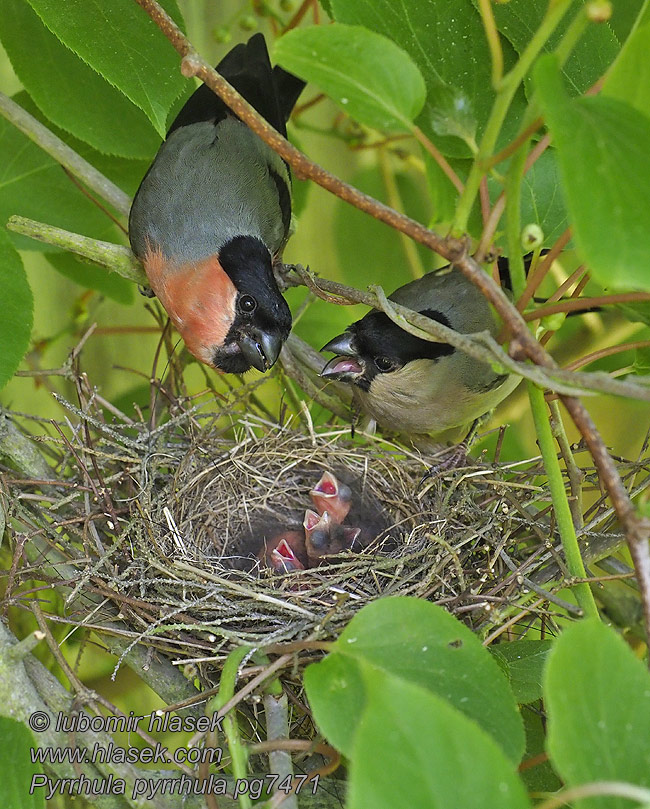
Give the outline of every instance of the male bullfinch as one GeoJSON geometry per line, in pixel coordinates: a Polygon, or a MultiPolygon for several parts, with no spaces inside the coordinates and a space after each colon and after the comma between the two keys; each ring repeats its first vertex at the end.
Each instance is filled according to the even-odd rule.
{"type": "MultiPolygon", "coordinates": [[[[291,329],[291,313],[280,292],[273,272],[288,238],[291,220],[291,180],[288,165],[228,109],[205,84],[191,96],[174,121],[136,195],[130,212],[129,237],[134,254],[142,260],[150,285],[183,338],[189,351],[199,360],[225,372],[242,373],[253,367],[265,372],[274,364],[291,329]]],[[[286,121],[305,83],[277,66],[272,69],[263,34],[256,34],[246,43],[235,46],[217,66],[218,72],[234,86],[276,130],[286,137],[286,121]]]]}
{"type": "MultiPolygon", "coordinates": [[[[347,383],[353,386],[355,400],[362,411],[384,428],[409,435],[425,434],[438,435],[450,429],[467,425],[492,409],[514,389],[521,379],[516,376],[498,374],[492,368],[447,344],[420,339],[401,329],[384,313],[373,310],[325,345],[322,350],[338,354],[321,371],[322,377],[347,383]]],[[[499,326],[489,305],[478,289],[457,270],[447,267],[405,285],[394,292],[389,298],[461,333],[488,331],[495,336],[499,326]]]]}

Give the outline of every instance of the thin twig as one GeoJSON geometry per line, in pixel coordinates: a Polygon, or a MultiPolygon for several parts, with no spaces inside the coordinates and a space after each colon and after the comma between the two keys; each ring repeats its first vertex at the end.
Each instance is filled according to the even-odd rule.
{"type": "Polygon", "coordinates": [[[650,301],[650,293],[638,292],[630,292],[601,296],[573,299],[573,298],[540,307],[524,314],[524,319],[528,322],[542,318],[556,313],[581,311],[587,309],[591,309],[608,305],[627,303],[646,302],[650,301]]]}
{"type": "Polygon", "coordinates": [[[20,216],[13,216],[8,221],[6,227],[12,231],[46,243],[58,246],[120,275],[128,280],[140,285],[147,285],[148,281],[140,263],[132,253],[128,247],[93,239],[20,216]]]}
{"type": "Polygon", "coordinates": [[[572,236],[569,228],[567,228],[556,241],[549,251],[539,263],[535,271],[528,276],[525,290],[518,301],[516,305],[519,312],[523,312],[527,305],[534,295],[542,280],[550,268],[552,264],[560,254],[572,236]]]}
{"type": "Polygon", "coordinates": [[[70,147],[6,95],[0,92],[0,113],[30,139],[66,169],[82,181],[123,215],[128,217],[131,201],[129,196],[102,174],[70,147]]]}
{"type": "Polygon", "coordinates": [[[574,526],[577,530],[582,527],[583,521],[582,494],[582,485],[586,474],[580,469],[576,462],[565,431],[557,401],[548,402],[551,415],[551,430],[557,442],[564,460],[569,480],[571,495],[569,502],[574,526]]]}
{"type": "Polygon", "coordinates": [[[567,370],[575,370],[605,357],[610,356],[627,351],[642,349],[650,347],[650,340],[639,341],[626,343],[615,346],[611,346],[600,349],[582,357],[572,362],[565,366],[567,370]]]}
{"type": "Polygon", "coordinates": [[[417,125],[413,125],[411,131],[416,139],[431,156],[460,194],[464,189],[463,183],[444,156],[432,142],[417,125]]]}
{"type": "Polygon", "coordinates": [[[521,132],[518,136],[499,152],[491,157],[487,164],[487,168],[491,168],[501,162],[508,158],[517,151],[519,147],[525,143],[536,131],[542,127],[544,122],[542,118],[537,118],[521,132]]]}

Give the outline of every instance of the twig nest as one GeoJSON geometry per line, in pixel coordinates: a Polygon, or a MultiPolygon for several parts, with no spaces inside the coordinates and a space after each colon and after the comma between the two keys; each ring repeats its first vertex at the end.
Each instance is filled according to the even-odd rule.
{"type": "Polygon", "coordinates": [[[504,539],[503,523],[512,519],[493,486],[466,474],[476,470],[455,470],[451,477],[432,479],[422,497],[420,484],[429,467],[424,458],[374,437],[351,437],[349,427],[306,432],[298,425],[282,427],[250,418],[240,421],[235,441],[226,440],[207,429],[198,434],[172,464],[166,461],[169,474],[154,489],[145,488],[132,509],[133,557],[122,578],[132,581],[132,595],[161,605],[166,622],[174,616],[167,610],[176,603],[186,619],[190,616],[227,646],[238,643],[259,645],[299,638],[331,638],[363,604],[384,595],[409,594],[440,600],[451,606],[480,605],[479,593],[503,571],[494,550],[504,539]],[[305,532],[305,512],[315,507],[310,493],[326,471],[350,487],[353,503],[343,525],[366,532],[364,542],[313,563],[283,570],[265,562],[265,550],[282,531],[288,540],[305,532]]]}
{"type": "MultiPolygon", "coordinates": [[[[43,509],[30,488],[28,497],[15,497],[13,517],[56,544],[56,554],[71,562],[79,578],[74,584],[74,611],[68,619],[100,630],[103,620],[114,628],[117,615],[133,645],[142,642],[170,655],[175,662],[198,660],[208,681],[233,646],[261,646],[298,639],[330,640],[365,603],[386,595],[410,595],[431,599],[476,626],[499,625],[509,614],[545,594],[538,589],[562,567],[539,458],[512,466],[470,461],[475,465],[436,475],[420,485],[433,460],[375,437],[351,436],[347,427],[317,429],[297,422],[282,426],[252,416],[229,414],[235,430],[223,431],[224,413],[205,414],[181,409],[154,431],[146,423],[106,424],[94,410],[85,414],[70,406],[77,419],[86,421],[90,430],[76,429],[74,452],[63,444],[57,472],[67,488],[42,487],[43,509]],[[349,509],[335,510],[324,520],[327,499],[336,488],[325,472],[349,492],[349,509]],[[306,532],[324,529],[332,533],[309,546],[306,532]],[[97,612],[97,597],[115,609],[97,612]],[[272,545],[281,533],[286,545],[272,545]],[[294,551],[298,563],[285,563],[294,551]],[[84,602],[84,587],[93,597],[84,602]],[[281,559],[269,555],[276,548],[281,559]]],[[[605,501],[591,510],[589,548],[617,544],[605,501]]],[[[37,564],[28,569],[28,578],[36,577],[37,564]]]]}

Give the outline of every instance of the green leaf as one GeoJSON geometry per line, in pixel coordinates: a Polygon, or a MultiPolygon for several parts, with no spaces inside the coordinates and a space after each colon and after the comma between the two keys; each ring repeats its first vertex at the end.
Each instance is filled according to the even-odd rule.
{"type": "MultiPolygon", "coordinates": [[[[644,0],[617,0],[613,8],[613,12],[609,24],[620,43],[624,43],[637,19],[644,4],[644,0]]],[[[639,24],[644,24],[641,19],[639,24]]]]}
{"type": "MultiPolygon", "coordinates": [[[[27,0],[48,28],[62,43],[119,90],[145,113],[158,133],[164,137],[167,112],[185,85],[179,69],[180,58],[171,45],[143,9],[131,0],[112,0],[108,3],[96,0],[27,0]]],[[[166,0],[162,4],[178,22],[181,18],[175,0],[166,0]]]]}
{"type": "Polygon", "coordinates": [[[647,57],[650,46],[650,23],[646,23],[632,33],[606,78],[602,91],[605,95],[628,103],[646,116],[650,116],[650,61],[647,57]]]}
{"type": "MultiPolygon", "coordinates": [[[[544,682],[545,699],[548,715],[548,751],[555,769],[569,786],[598,781],[620,781],[650,788],[650,675],[643,664],[617,634],[596,620],[585,620],[573,625],[562,633],[550,654],[544,682]]],[[[630,801],[620,798],[586,798],[580,802],[580,809],[628,809],[630,801]]]]}
{"type": "MultiPolygon", "coordinates": [[[[389,292],[413,278],[408,266],[404,242],[396,231],[355,208],[339,204],[334,211],[333,229],[338,261],[343,282],[363,286],[373,283],[382,285],[389,292]],[[363,251],[358,250],[361,243],[364,247],[363,251]]],[[[426,223],[429,217],[429,204],[423,182],[420,186],[408,175],[397,173],[394,178],[405,212],[417,220],[426,223]]],[[[387,201],[386,185],[376,168],[355,173],[352,179],[353,184],[366,193],[387,201]]],[[[433,253],[417,245],[415,249],[425,270],[433,269],[433,253]]]]}
{"type": "MultiPolygon", "coordinates": [[[[115,229],[111,220],[80,191],[57,163],[5,119],[0,118],[0,154],[11,156],[0,162],[0,226],[4,226],[9,217],[15,214],[41,221],[94,238],[110,240],[115,240],[115,229]]],[[[57,253],[59,249],[25,237],[10,234],[10,238],[19,249],[28,249],[57,253]]],[[[119,158],[106,158],[106,162],[119,162],[119,158]]]]}
{"type": "MultiPolygon", "coordinates": [[[[556,151],[549,147],[540,157],[523,177],[521,200],[521,225],[536,224],[540,226],[544,234],[544,245],[551,247],[568,226],[566,206],[560,185],[560,175],[556,151]]],[[[505,238],[497,243],[505,245],[505,238]]]]}
{"type": "Polygon", "coordinates": [[[516,701],[520,704],[530,703],[542,697],[542,674],[547,656],[553,644],[551,640],[523,640],[503,643],[490,647],[490,651],[505,664],[505,670],[510,682],[516,701]]]}
{"type": "Polygon", "coordinates": [[[16,74],[39,107],[52,122],[103,152],[128,157],[151,157],[161,140],[143,112],[58,40],[45,25],[25,0],[3,0],[0,4],[0,39],[10,59],[16,74]]]}
{"type": "MultiPolygon", "coordinates": [[[[619,44],[614,34],[606,23],[590,23],[575,46],[562,70],[572,94],[579,94],[585,91],[599,79],[614,60],[620,48],[619,44]]],[[[505,4],[494,3],[492,7],[498,30],[508,39],[518,53],[522,53],[538,29],[546,13],[548,4],[539,0],[510,0],[505,4]]],[[[546,42],[544,51],[552,52],[556,49],[575,15],[585,13],[583,0],[574,0],[569,10],[546,42]]]]}
{"type": "Polygon", "coordinates": [[[135,296],[135,285],[117,274],[91,264],[83,262],[71,254],[61,253],[46,256],[49,262],[57,272],[84,287],[96,290],[121,304],[132,304],[135,296]]]}
{"type": "Polygon", "coordinates": [[[347,113],[361,123],[385,131],[410,131],[413,120],[422,109],[426,92],[423,78],[411,58],[391,41],[360,26],[335,24],[292,30],[276,42],[274,49],[275,59],[285,68],[318,87],[327,94],[347,113]]]}
{"type": "Polygon", "coordinates": [[[590,98],[570,99],[563,86],[555,56],[547,55],[540,59],[535,71],[535,80],[544,114],[557,150],[562,184],[578,250],[597,281],[612,288],[650,290],[650,244],[646,235],[650,232],[650,153],[646,146],[650,141],[650,120],[629,105],[611,98],[590,98]]]}
{"type": "Polygon", "coordinates": [[[337,653],[332,653],[319,663],[308,666],[304,674],[304,683],[311,707],[318,726],[330,743],[347,756],[351,755],[358,723],[365,709],[366,701],[366,689],[359,662],[337,653]]]}
{"type": "MultiPolygon", "coordinates": [[[[49,121],[26,92],[22,91],[13,96],[13,100],[49,129],[53,133],[128,194],[133,196],[151,163],[151,159],[131,159],[103,153],[65,131],[49,121]]],[[[160,143],[156,135],[156,146],[160,143]]]]}
{"type": "MultiPolygon", "coordinates": [[[[11,243],[5,230],[0,228],[0,287],[2,291],[2,317],[0,317],[0,344],[2,348],[0,355],[0,389],[4,386],[16,371],[28,347],[33,323],[33,296],[19,255],[11,243]]],[[[0,739],[4,736],[0,732],[0,739]]]]}
{"type": "MultiPolygon", "coordinates": [[[[480,17],[470,0],[420,0],[402,0],[398,4],[392,0],[332,0],[333,15],[338,22],[362,25],[391,39],[412,57],[424,77],[427,89],[427,102],[417,123],[446,155],[464,158],[471,156],[471,150],[462,139],[451,135],[454,127],[467,134],[475,129],[480,137],[491,110],[495,96],[491,82],[491,59],[480,17]],[[440,127],[445,120],[448,134],[440,127]]],[[[504,143],[515,134],[525,106],[524,94],[522,90],[517,92],[498,144],[504,143]]],[[[504,60],[507,69],[515,63],[516,55],[510,44],[504,41],[504,60]]]]}
{"type": "Polygon", "coordinates": [[[424,688],[448,701],[490,733],[514,762],[519,760],[524,748],[524,737],[521,719],[506,678],[495,661],[470,630],[441,608],[415,598],[398,597],[382,599],[363,608],[348,625],[335,644],[335,651],[322,662],[309,667],[305,675],[305,685],[317,722],[327,737],[348,755],[354,739],[354,731],[363,711],[365,697],[361,675],[370,667],[424,688]],[[329,684],[324,683],[331,674],[329,684]]]}
{"type": "Polygon", "coordinates": [[[487,733],[442,698],[415,684],[373,669],[367,673],[368,702],[360,722],[350,765],[349,809],[394,809],[399,806],[414,809],[465,809],[479,806],[483,809],[524,809],[530,806],[524,787],[502,750],[487,733]]]}
{"type": "Polygon", "coordinates": [[[0,781],[0,800],[5,807],[13,809],[44,809],[45,805],[44,790],[37,788],[30,795],[30,788],[33,775],[39,772],[38,767],[31,763],[30,748],[36,748],[36,742],[32,734],[25,725],[10,718],[0,717],[0,759],[6,763],[11,762],[11,766],[3,766],[3,775],[0,781]]]}
{"type": "Polygon", "coordinates": [[[530,792],[554,792],[561,788],[562,784],[545,755],[545,747],[546,737],[545,718],[540,703],[534,706],[524,706],[522,710],[522,716],[526,733],[526,749],[520,769],[521,778],[530,792]],[[525,766],[529,761],[531,766],[525,766]]]}

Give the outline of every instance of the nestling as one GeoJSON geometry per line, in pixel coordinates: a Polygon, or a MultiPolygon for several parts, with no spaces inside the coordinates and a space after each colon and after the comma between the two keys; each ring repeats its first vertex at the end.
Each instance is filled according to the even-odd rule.
{"type": "Polygon", "coordinates": [[[310,492],[311,498],[320,516],[327,512],[335,523],[342,523],[350,510],[352,503],[352,493],[350,487],[336,478],[334,474],[325,471],[316,485],[310,492]]]}
{"type": "MultiPolygon", "coordinates": [[[[280,292],[273,272],[288,238],[291,220],[291,180],[288,166],[204,84],[189,99],[170,128],[135,197],[130,213],[129,236],[134,254],[142,260],[150,284],[192,354],[201,361],[225,372],[242,373],[253,367],[265,372],[274,364],[291,329],[291,312],[280,292]]],[[[278,67],[271,67],[264,37],[257,33],[247,43],[235,46],[217,66],[218,72],[234,86],[277,131],[286,137],[286,121],[305,83],[278,67]]]]}
{"type": "Polygon", "coordinates": [[[342,525],[331,518],[330,514],[326,511],[320,515],[309,508],[305,513],[303,525],[305,534],[305,546],[309,561],[311,566],[318,566],[325,556],[338,554],[345,550],[360,550],[360,546],[355,546],[362,529],[355,527],[342,525]]]}
{"type": "Polygon", "coordinates": [[[270,539],[262,538],[260,547],[256,557],[262,562],[264,566],[269,567],[279,573],[285,573],[305,569],[308,562],[305,545],[305,537],[301,531],[289,529],[277,531],[270,539]]]}

